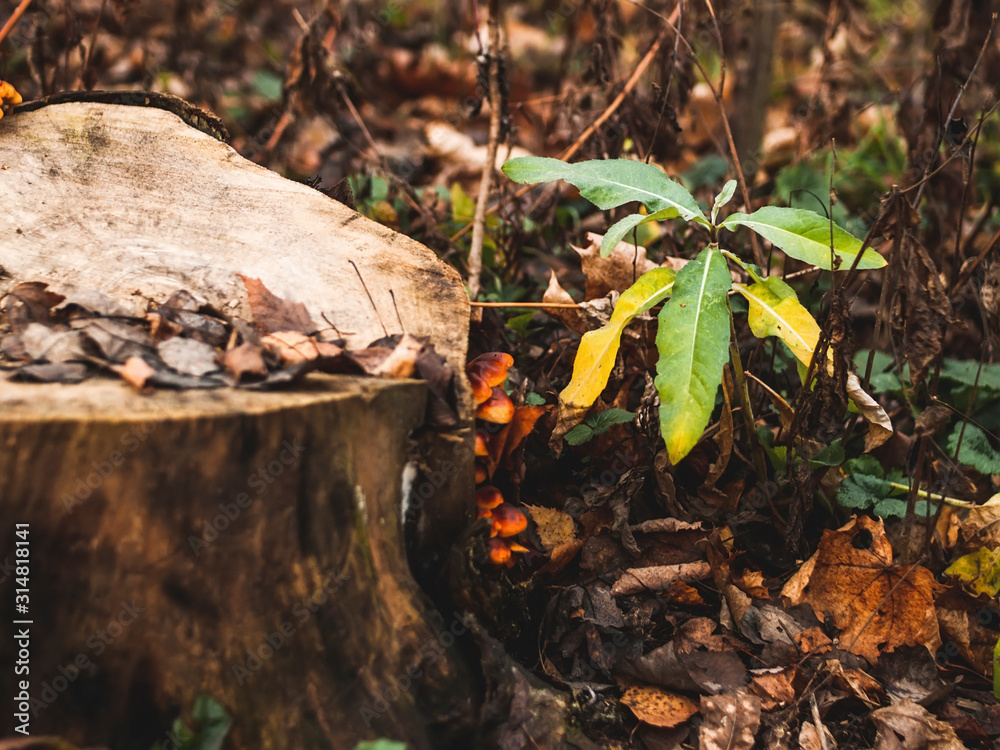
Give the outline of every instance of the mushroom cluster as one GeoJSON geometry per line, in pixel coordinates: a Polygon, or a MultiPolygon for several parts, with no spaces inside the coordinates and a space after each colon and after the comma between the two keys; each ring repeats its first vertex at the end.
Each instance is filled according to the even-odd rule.
{"type": "MultiPolygon", "coordinates": [[[[527,529],[527,517],[516,507],[504,501],[501,491],[491,484],[484,484],[491,479],[509,430],[493,434],[484,427],[477,427],[475,444],[477,488],[476,499],[477,515],[491,520],[489,555],[491,563],[510,567],[515,563],[514,553],[525,553],[530,551],[512,538],[527,529]]],[[[502,387],[514,359],[509,354],[491,351],[476,358],[467,364],[466,373],[470,381],[477,406],[476,415],[481,422],[509,426],[516,414],[514,404],[502,387]]]]}

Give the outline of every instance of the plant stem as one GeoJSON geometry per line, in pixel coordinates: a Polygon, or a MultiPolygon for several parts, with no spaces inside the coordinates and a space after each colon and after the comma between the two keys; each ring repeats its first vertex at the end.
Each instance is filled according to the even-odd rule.
{"type": "MultiPolygon", "coordinates": [[[[979,507],[973,503],[946,496],[942,494],[933,494],[918,488],[914,491],[916,495],[930,501],[939,501],[954,507],[967,508],[979,507]]],[[[894,489],[909,492],[913,489],[909,485],[888,481],[889,486],[894,489]]]]}
{"type": "Polygon", "coordinates": [[[732,311],[727,297],[727,308],[729,308],[729,319],[731,332],[729,348],[736,384],[737,395],[741,405],[741,410],[750,439],[755,469],[758,476],[758,481],[763,482],[767,478],[766,465],[766,458],[756,432],[747,383],[739,352],[732,311]]]}

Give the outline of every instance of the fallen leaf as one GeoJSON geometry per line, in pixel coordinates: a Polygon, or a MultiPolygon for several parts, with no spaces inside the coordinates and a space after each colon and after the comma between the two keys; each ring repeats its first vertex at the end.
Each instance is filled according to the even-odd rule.
{"type": "Polygon", "coordinates": [[[990,597],[996,597],[1000,590],[1000,549],[994,549],[987,547],[983,547],[974,552],[963,556],[954,562],[944,571],[945,575],[951,576],[965,583],[973,594],[977,595],[984,594],[990,597]]]}
{"type": "Polygon", "coordinates": [[[840,529],[825,531],[815,554],[785,585],[781,596],[790,604],[809,603],[821,619],[832,618],[833,624],[841,630],[841,646],[876,663],[881,650],[890,650],[901,645],[923,645],[934,654],[940,643],[934,605],[934,578],[930,571],[918,565],[892,566],[892,549],[885,536],[883,522],[863,516],[854,519],[840,529]]]}
{"type": "Polygon", "coordinates": [[[263,350],[261,346],[248,343],[244,343],[225,352],[222,358],[222,365],[233,375],[237,381],[252,380],[264,378],[269,374],[263,356],[263,350]]]}
{"type": "Polygon", "coordinates": [[[281,331],[296,331],[302,333],[310,333],[317,330],[305,305],[300,302],[291,302],[275,295],[267,288],[259,278],[253,278],[240,274],[248,293],[250,307],[253,313],[255,325],[263,333],[273,333],[281,331]]]}
{"type": "Polygon", "coordinates": [[[639,720],[657,727],[674,727],[680,725],[699,711],[698,703],[682,695],[654,686],[634,686],[627,689],[621,697],[620,702],[630,708],[639,720]]]}
{"type": "Polygon", "coordinates": [[[735,691],[719,695],[701,697],[701,709],[703,721],[699,730],[699,742],[700,750],[750,750],[753,746],[760,723],[761,704],[759,699],[743,687],[735,691]]]}
{"type": "Polygon", "coordinates": [[[1000,494],[995,494],[981,505],[970,509],[960,527],[962,537],[972,545],[987,545],[996,546],[1000,545],[1000,494]]]}
{"type": "Polygon", "coordinates": [[[562,511],[554,509],[528,505],[524,506],[534,521],[539,538],[546,551],[550,553],[558,547],[576,541],[574,521],[570,515],[562,511]]]}
{"type": "Polygon", "coordinates": [[[937,719],[926,709],[908,700],[873,711],[871,717],[877,729],[875,750],[966,750],[966,745],[960,741],[951,726],[937,719]]]}
{"type": "Polygon", "coordinates": [[[219,370],[215,359],[216,353],[214,348],[201,341],[194,339],[174,337],[157,345],[157,352],[164,363],[177,372],[194,377],[200,377],[219,370]]]}
{"type": "Polygon", "coordinates": [[[373,371],[373,375],[381,377],[406,379],[413,376],[418,358],[423,348],[423,343],[408,334],[404,334],[389,356],[373,371]]]}
{"type": "Polygon", "coordinates": [[[126,381],[138,389],[144,388],[148,380],[156,374],[156,370],[147,363],[143,358],[133,356],[127,359],[124,364],[118,367],[114,367],[115,371],[126,381]]]}
{"type": "Polygon", "coordinates": [[[601,244],[603,236],[593,233],[587,233],[589,244],[585,247],[571,246],[580,257],[582,270],[586,278],[585,299],[590,300],[606,295],[610,291],[621,292],[632,285],[640,276],[658,266],[646,257],[646,249],[626,241],[619,242],[606,257],[601,257],[601,244]]]}
{"type": "Polygon", "coordinates": [[[675,565],[668,565],[626,569],[612,587],[612,594],[618,596],[631,594],[643,591],[663,591],[677,581],[686,582],[709,578],[712,574],[711,566],[706,560],[675,565]]]}
{"type": "Polygon", "coordinates": [[[790,705],[795,699],[796,692],[792,684],[796,671],[794,667],[778,667],[774,668],[752,670],[750,690],[760,698],[762,710],[769,712],[790,705]]]}

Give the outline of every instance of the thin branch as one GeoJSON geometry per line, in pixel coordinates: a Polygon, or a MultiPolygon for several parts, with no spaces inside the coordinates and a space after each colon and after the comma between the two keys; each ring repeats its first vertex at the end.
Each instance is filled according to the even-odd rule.
{"type": "Polygon", "coordinates": [[[15,9],[8,20],[0,30],[0,43],[4,40],[10,32],[16,23],[27,9],[31,2],[31,0],[22,0],[19,5],[15,9]]]}
{"type": "Polygon", "coordinates": [[[487,54],[489,96],[490,106],[490,123],[486,162],[480,183],[477,203],[472,225],[472,233],[469,255],[469,298],[475,300],[480,290],[482,267],[482,250],[489,197],[492,189],[501,130],[503,103],[500,88],[500,62],[502,54],[499,17],[500,9],[499,0],[490,0],[488,25],[489,31],[489,48],[487,54]]]}

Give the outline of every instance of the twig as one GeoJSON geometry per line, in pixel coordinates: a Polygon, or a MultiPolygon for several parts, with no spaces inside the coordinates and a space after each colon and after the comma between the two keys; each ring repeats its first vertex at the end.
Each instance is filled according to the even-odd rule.
{"type": "Polygon", "coordinates": [[[95,25],[93,29],[89,46],[78,79],[78,88],[84,88],[84,78],[91,62],[92,53],[96,45],[97,36],[100,25],[106,6],[106,0],[102,0],[95,25]]]}
{"type": "MultiPolygon", "coordinates": [[[[968,85],[974,76],[988,47],[992,37],[998,14],[993,12],[990,26],[983,44],[972,69],[956,94],[943,126],[939,130],[936,141],[935,150],[939,147],[942,139],[942,132],[951,121],[963,96],[968,85]]],[[[919,204],[926,182],[922,182],[911,204],[914,208],[919,204]]],[[[925,170],[930,171],[930,162],[925,170]]]]}
{"type": "MultiPolygon", "coordinates": [[[[592,134],[614,113],[624,100],[627,95],[635,88],[641,76],[650,65],[665,37],[665,30],[663,31],[637,66],[625,84],[622,91],[608,106],[593,124],[582,133],[571,146],[567,148],[559,158],[566,161],[575,154],[592,134]]],[[[555,185],[550,185],[545,188],[542,194],[528,210],[529,214],[556,189],[555,185]]],[[[534,189],[535,185],[526,185],[515,192],[511,197],[515,199],[522,197],[534,189]]],[[[673,24],[681,12],[679,4],[668,19],[669,28],[676,30],[673,24]]],[[[454,241],[461,237],[473,225],[466,225],[449,238],[454,241]]],[[[485,210],[487,215],[495,213],[500,207],[499,203],[485,210]]]]}
{"type": "Polygon", "coordinates": [[[0,42],[2,42],[7,36],[15,24],[27,9],[31,2],[31,0],[21,0],[20,4],[15,9],[8,20],[0,30],[0,42]]]}
{"type": "Polygon", "coordinates": [[[501,46],[499,12],[500,0],[489,0],[489,48],[487,54],[489,96],[490,106],[490,123],[486,162],[480,183],[477,203],[472,225],[472,232],[469,255],[469,298],[474,301],[479,294],[482,269],[482,248],[485,231],[485,222],[490,194],[496,167],[496,160],[500,136],[503,104],[500,89],[500,57],[502,53],[501,46]]]}
{"type": "Polygon", "coordinates": [[[486,302],[472,301],[470,304],[475,307],[494,308],[535,308],[544,309],[548,308],[571,309],[581,309],[581,306],[577,304],[563,303],[511,302],[486,302]]]}

